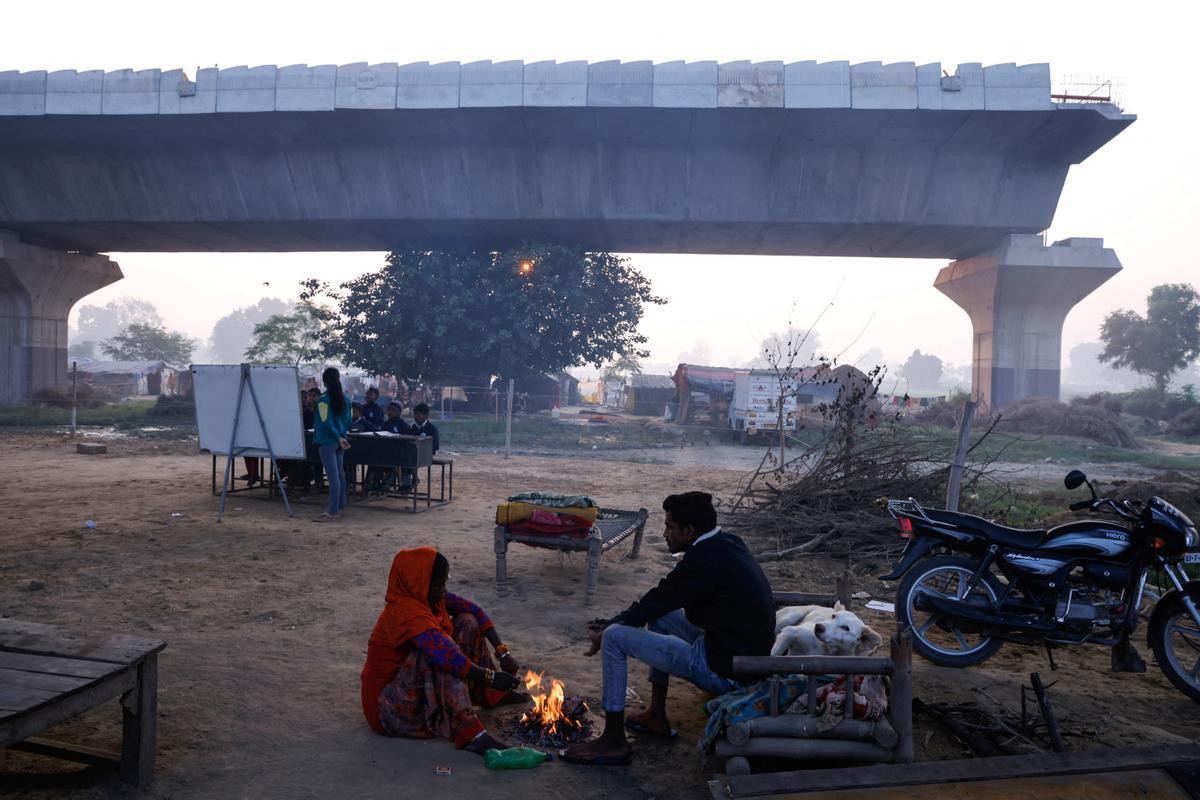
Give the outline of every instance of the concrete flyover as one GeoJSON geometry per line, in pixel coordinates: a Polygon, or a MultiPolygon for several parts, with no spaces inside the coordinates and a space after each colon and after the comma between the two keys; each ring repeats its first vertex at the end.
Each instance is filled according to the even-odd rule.
{"type": "MultiPolygon", "coordinates": [[[[192,77],[182,71],[0,72],[0,232],[15,244],[73,252],[380,250],[407,242],[496,246],[528,239],[577,242],[613,251],[970,258],[1002,247],[1011,234],[1036,234],[1049,227],[1068,171],[1134,121],[1111,104],[1056,104],[1051,98],[1048,65],[962,65],[950,76],[938,64],[817,62],[530,63],[514,62],[205,68],[192,77]]],[[[0,402],[15,402],[65,381],[65,352],[59,369],[4,370],[0,402]]],[[[0,332],[14,364],[31,344],[22,321],[27,301],[0,302],[0,332]]],[[[0,280],[0,295],[30,294],[22,279],[0,280]]],[[[19,274],[19,257],[0,253],[0,273],[19,274]]],[[[43,340],[42,345],[65,351],[66,342],[43,340]]]]}

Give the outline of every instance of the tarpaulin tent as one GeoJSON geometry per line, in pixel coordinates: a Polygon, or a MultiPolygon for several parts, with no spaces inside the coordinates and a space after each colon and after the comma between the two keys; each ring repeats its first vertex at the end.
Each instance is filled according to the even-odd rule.
{"type": "Polygon", "coordinates": [[[675,384],[670,376],[633,374],[629,376],[625,390],[625,408],[631,413],[638,415],[662,416],[667,406],[675,397],[675,384]]]}
{"type": "Polygon", "coordinates": [[[698,421],[705,417],[710,424],[723,424],[727,416],[728,407],[733,395],[737,369],[687,364],[679,364],[673,378],[679,410],[676,421],[683,423],[698,421]]]}
{"type": "Polygon", "coordinates": [[[79,381],[92,387],[96,392],[113,396],[155,395],[183,395],[189,387],[180,384],[190,383],[190,372],[180,369],[160,360],[152,361],[128,361],[92,362],[79,365],[78,370],[79,381]],[[181,374],[187,374],[189,380],[181,380],[181,374]]]}

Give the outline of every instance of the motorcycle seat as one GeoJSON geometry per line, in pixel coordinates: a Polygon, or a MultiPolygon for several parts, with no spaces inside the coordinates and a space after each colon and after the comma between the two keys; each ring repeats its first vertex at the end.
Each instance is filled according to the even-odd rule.
{"type": "Polygon", "coordinates": [[[974,515],[935,509],[925,509],[927,515],[936,522],[948,523],[980,534],[999,545],[1023,549],[1032,549],[1040,545],[1046,536],[1046,529],[1020,529],[1003,526],[974,515]]]}

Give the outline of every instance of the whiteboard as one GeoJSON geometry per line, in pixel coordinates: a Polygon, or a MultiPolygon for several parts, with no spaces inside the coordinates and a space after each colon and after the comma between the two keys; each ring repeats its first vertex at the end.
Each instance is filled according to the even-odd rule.
{"type": "MultiPolygon", "coordinates": [[[[271,448],[277,458],[305,459],[306,451],[299,394],[300,386],[298,371],[295,366],[250,366],[250,381],[243,392],[237,435],[233,449],[240,455],[265,456],[269,454],[250,391],[252,383],[270,440],[271,448]]],[[[194,365],[190,368],[193,378],[196,417],[200,449],[214,454],[229,455],[242,365],[194,365]]]]}

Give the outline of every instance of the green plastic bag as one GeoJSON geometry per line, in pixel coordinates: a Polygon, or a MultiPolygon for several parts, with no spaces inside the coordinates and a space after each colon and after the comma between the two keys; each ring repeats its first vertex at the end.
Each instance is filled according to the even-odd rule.
{"type": "Polygon", "coordinates": [[[549,754],[534,749],[521,747],[522,748],[509,748],[504,750],[488,749],[485,754],[485,766],[490,769],[526,769],[535,767],[551,758],[549,754]]]}

